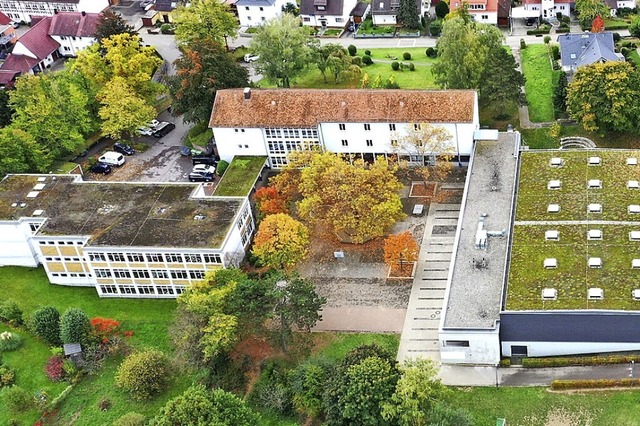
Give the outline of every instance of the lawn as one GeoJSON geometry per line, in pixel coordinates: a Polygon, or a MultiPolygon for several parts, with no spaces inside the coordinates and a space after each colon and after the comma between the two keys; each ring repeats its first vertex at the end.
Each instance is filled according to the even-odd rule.
{"type": "Polygon", "coordinates": [[[214,193],[213,196],[233,196],[242,197],[247,196],[255,184],[266,162],[266,157],[254,156],[235,156],[231,163],[225,172],[214,193]]]}
{"type": "Polygon", "coordinates": [[[546,45],[528,45],[525,49],[521,50],[522,67],[526,80],[525,86],[527,99],[529,107],[529,114],[531,122],[546,122],[554,120],[554,113],[552,101],[553,97],[553,76],[560,71],[553,71],[551,65],[546,45]]]}

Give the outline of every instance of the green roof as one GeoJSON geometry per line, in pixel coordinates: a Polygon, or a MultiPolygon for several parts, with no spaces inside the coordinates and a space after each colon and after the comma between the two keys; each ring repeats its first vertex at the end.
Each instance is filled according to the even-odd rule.
{"type": "Polygon", "coordinates": [[[231,196],[242,197],[247,196],[254,186],[266,162],[267,157],[261,156],[237,156],[236,155],[222,177],[216,189],[213,194],[215,196],[231,196]]]}

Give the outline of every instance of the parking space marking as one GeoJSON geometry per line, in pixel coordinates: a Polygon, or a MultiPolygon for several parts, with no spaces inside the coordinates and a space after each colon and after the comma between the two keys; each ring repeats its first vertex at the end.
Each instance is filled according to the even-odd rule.
{"type": "Polygon", "coordinates": [[[415,39],[402,39],[398,40],[398,47],[415,47],[416,41],[415,39]]]}

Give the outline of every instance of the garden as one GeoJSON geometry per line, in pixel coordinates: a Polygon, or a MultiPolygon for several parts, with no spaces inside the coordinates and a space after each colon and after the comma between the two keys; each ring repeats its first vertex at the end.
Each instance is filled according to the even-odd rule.
{"type": "Polygon", "coordinates": [[[527,45],[525,49],[520,50],[522,65],[522,70],[526,80],[525,87],[530,119],[533,122],[549,122],[555,119],[553,104],[554,80],[561,71],[553,71],[547,44],[540,45],[527,45]]]}

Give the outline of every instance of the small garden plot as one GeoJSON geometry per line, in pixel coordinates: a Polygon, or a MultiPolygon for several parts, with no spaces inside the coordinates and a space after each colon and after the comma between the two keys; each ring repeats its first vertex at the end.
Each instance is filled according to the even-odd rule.
{"type": "Polygon", "coordinates": [[[437,182],[411,182],[410,197],[432,197],[436,195],[437,189],[437,182]]]}
{"type": "Polygon", "coordinates": [[[236,156],[228,167],[218,185],[213,195],[216,196],[235,196],[242,197],[247,196],[255,184],[266,162],[267,158],[258,156],[236,156]]]}
{"type": "Polygon", "coordinates": [[[553,100],[553,75],[560,71],[553,71],[549,57],[547,45],[530,45],[521,50],[522,66],[523,73],[526,78],[526,97],[528,102],[530,119],[534,122],[545,122],[554,120],[553,100]]]}

